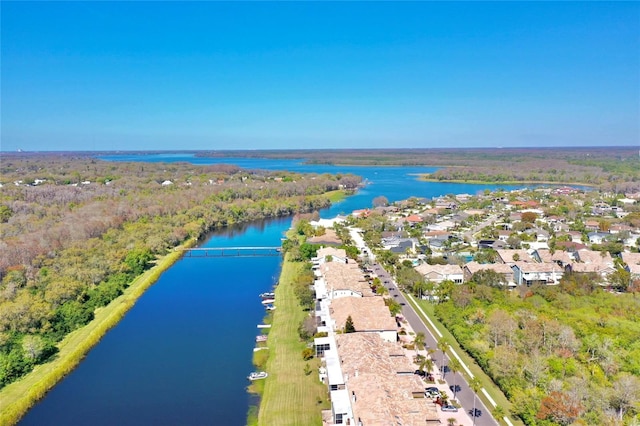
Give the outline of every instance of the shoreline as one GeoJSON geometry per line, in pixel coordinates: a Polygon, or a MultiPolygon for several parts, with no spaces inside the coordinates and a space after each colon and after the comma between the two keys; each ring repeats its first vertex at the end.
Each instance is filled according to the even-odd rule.
{"type": "Polygon", "coordinates": [[[268,354],[261,360],[264,364],[264,369],[269,375],[266,379],[250,385],[248,391],[250,395],[255,394],[259,399],[258,406],[250,406],[247,415],[247,424],[251,426],[260,425],[273,426],[295,424],[313,425],[322,426],[322,410],[330,408],[326,393],[326,386],[318,380],[318,369],[321,362],[316,358],[304,360],[301,353],[307,346],[305,342],[300,340],[298,329],[300,323],[309,313],[302,308],[294,291],[294,281],[303,268],[303,263],[289,260],[289,253],[284,253],[278,284],[275,289],[277,309],[272,313],[271,324],[266,345],[270,349],[258,352],[268,354]]]}
{"type": "MultiPolygon", "coordinates": [[[[0,400],[2,404],[0,411],[0,425],[13,425],[18,423],[24,415],[56,385],[76,368],[93,347],[97,345],[110,329],[116,326],[119,322],[152,285],[159,279],[162,274],[182,258],[184,252],[179,249],[194,247],[201,240],[192,238],[177,246],[172,248],[170,252],[156,260],[154,265],[133,280],[120,296],[113,300],[107,305],[95,311],[93,320],[84,326],[66,335],[57,345],[58,351],[53,360],[46,363],[37,365],[28,374],[0,389],[0,400]]],[[[346,190],[341,189],[323,193],[329,200],[331,204],[342,200],[349,195],[346,190]]],[[[274,217],[265,217],[261,219],[268,219],[274,217]]]]}
{"type": "Polygon", "coordinates": [[[427,182],[445,183],[468,184],[493,185],[512,185],[531,184],[571,186],[575,186],[598,187],[598,184],[575,182],[547,181],[527,180],[516,181],[518,180],[498,181],[488,181],[468,179],[469,180],[455,179],[441,179],[429,178],[430,174],[416,174],[416,180],[427,182]]]}
{"type": "Polygon", "coordinates": [[[194,239],[190,239],[161,258],[157,260],[155,265],[136,278],[122,294],[106,306],[97,310],[94,319],[85,326],[75,330],[64,338],[57,346],[59,351],[53,360],[47,363],[38,365],[29,373],[20,379],[4,387],[0,392],[0,398],[3,402],[3,407],[0,413],[0,425],[10,425],[18,423],[22,417],[60,381],[74,370],[94,346],[98,344],[108,331],[115,326],[135,304],[140,297],[158,280],[161,275],[183,256],[183,252],[175,249],[192,247],[198,242],[194,239]]]}

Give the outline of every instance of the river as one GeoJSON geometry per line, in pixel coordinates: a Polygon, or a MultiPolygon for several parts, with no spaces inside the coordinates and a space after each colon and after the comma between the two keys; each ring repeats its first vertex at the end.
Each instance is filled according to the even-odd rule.
{"type": "MultiPolygon", "coordinates": [[[[206,258],[184,257],[164,273],[127,314],[89,353],[77,368],[49,392],[21,421],[21,425],[244,425],[251,398],[246,390],[257,329],[265,313],[257,295],[272,288],[279,274],[280,259],[275,257],[206,258]]],[[[498,186],[425,182],[416,181],[415,175],[436,170],[423,167],[383,167],[308,165],[296,160],[198,158],[188,154],[138,155],[102,157],[108,161],[189,162],[200,164],[228,163],[251,169],[283,170],[324,173],[355,173],[371,182],[356,194],[321,212],[321,217],[331,217],[357,209],[371,207],[373,198],[383,195],[393,202],[411,197],[431,197],[453,193],[475,194],[485,189],[496,189],[498,186]]],[[[277,246],[292,221],[289,217],[245,224],[213,232],[202,246],[207,247],[240,246],[277,246]]]]}

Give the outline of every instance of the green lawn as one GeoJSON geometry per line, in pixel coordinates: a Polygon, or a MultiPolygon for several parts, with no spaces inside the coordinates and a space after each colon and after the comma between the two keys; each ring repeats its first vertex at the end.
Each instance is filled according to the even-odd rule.
{"type": "Polygon", "coordinates": [[[301,354],[306,345],[300,341],[298,334],[298,326],[308,313],[302,310],[293,291],[293,281],[302,268],[302,264],[284,261],[278,287],[276,289],[276,309],[273,313],[273,320],[267,344],[269,348],[269,358],[266,364],[266,370],[270,376],[264,382],[258,416],[258,424],[268,426],[291,425],[321,425],[321,410],[329,408],[327,387],[318,380],[317,369],[320,361],[314,359],[308,362],[313,372],[307,376],[304,371],[308,361],[304,361],[301,354]]]}
{"type": "Polygon", "coordinates": [[[343,200],[348,196],[347,192],[343,190],[333,190],[335,191],[330,191],[326,193],[332,204],[343,200]]]}

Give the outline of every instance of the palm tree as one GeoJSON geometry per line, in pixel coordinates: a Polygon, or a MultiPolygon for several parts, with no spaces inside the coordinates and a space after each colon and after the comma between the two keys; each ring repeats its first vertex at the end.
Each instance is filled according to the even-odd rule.
{"type": "Polygon", "coordinates": [[[424,332],[417,332],[414,338],[414,346],[417,354],[418,350],[419,350],[424,348],[425,342],[425,337],[426,339],[424,332]]]}
{"type": "Polygon", "coordinates": [[[437,345],[438,349],[442,351],[442,361],[441,368],[442,378],[444,379],[445,372],[444,365],[446,351],[450,348],[450,346],[446,340],[445,338],[442,338],[438,340],[437,345]]]}
{"type": "Polygon", "coordinates": [[[482,387],[482,385],[480,381],[477,377],[473,377],[469,382],[469,387],[473,390],[474,394],[474,399],[473,416],[472,414],[473,420],[473,425],[475,426],[476,410],[476,404],[477,394],[480,390],[482,387]]]}
{"type": "Polygon", "coordinates": [[[457,358],[451,358],[449,362],[449,368],[453,374],[453,387],[454,399],[456,399],[456,394],[457,390],[455,382],[456,378],[455,377],[456,373],[461,370],[462,366],[460,362],[457,358]]]}
{"type": "Polygon", "coordinates": [[[421,360],[419,365],[419,369],[423,371],[427,371],[428,374],[425,376],[429,376],[431,375],[431,371],[433,367],[433,360],[429,357],[423,357],[425,358],[421,360]]]}

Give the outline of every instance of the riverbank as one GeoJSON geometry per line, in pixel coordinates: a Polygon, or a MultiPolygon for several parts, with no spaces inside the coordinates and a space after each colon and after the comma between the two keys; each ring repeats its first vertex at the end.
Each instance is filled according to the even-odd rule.
{"type": "Polygon", "coordinates": [[[276,289],[276,309],[273,313],[272,324],[267,342],[269,356],[265,368],[269,375],[257,389],[261,396],[256,423],[251,424],[275,426],[286,425],[322,425],[321,410],[330,408],[327,396],[326,386],[319,381],[317,373],[319,365],[319,359],[303,360],[302,351],[307,347],[305,342],[301,341],[298,332],[299,325],[308,314],[302,309],[294,292],[294,284],[304,265],[303,263],[290,261],[287,253],[283,263],[278,285],[276,289]]]}
{"type": "Polygon", "coordinates": [[[575,186],[596,187],[596,184],[577,182],[551,181],[545,180],[523,180],[489,181],[469,179],[442,179],[430,178],[431,174],[419,174],[417,179],[424,182],[451,183],[486,185],[525,185],[529,184],[534,185],[558,185],[575,186]]]}
{"type": "MultiPolygon", "coordinates": [[[[4,387],[0,392],[0,399],[2,406],[0,413],[0,425],[9,425],[16,424],[24,414],[54,386],[77,366],[85,356],[102,338],[108,331],[118,323],[150,286],[156,282],[162,273],[172,266],[182,255],[181,251],[176,250],[157,260],[155,265],[133,281],[123,294],[104,307],[96,310],[94,319],[90,323],[66,336],[57,346],[59,350],[53,361],[36,366],[31,372],[19,380],[4,387]]],[[[180,247],[192,247],[197,241],[190,240],[180,247]]]]}

